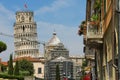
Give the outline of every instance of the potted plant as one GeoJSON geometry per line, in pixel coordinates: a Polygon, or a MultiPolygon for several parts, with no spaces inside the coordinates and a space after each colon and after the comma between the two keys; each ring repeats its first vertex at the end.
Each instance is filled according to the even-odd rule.
{"type": "Polygon", "coordinates": [[[100,10],[101,5],[101,1],[99,0],[95,0],[95,2],[93,6],[94,10],[99,12],[100,10]]]}
{"type": "Polygon", "coordinates": [[[80,26],[79,27],[78,34],[81,35],[83,34],[85,25],[85,21],[82,21],[80,26]]]}
{"type": "Polygon", "coordinates": [[[99,23],[99,18],[98,14],[94,14],[91,16],[91,20],[90,24],[93,25],[98,25],[99,23]]]}

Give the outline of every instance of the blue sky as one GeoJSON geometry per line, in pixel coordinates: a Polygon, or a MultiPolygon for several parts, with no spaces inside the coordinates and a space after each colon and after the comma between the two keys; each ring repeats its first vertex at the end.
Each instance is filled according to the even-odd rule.
{"type": "MultiPolygon", "coordinates": [[[[79,56],[83,55],[83,37],[77,35],[78,27],[80,25],[81,21],[85,19],[85,14],[86,8],[85,10],[86,4],[86,0],[0,0],[0,32],[8,34],[13,35],[14,31],[13,30],[13,25],[15,21],[15,15],[16,11],[20,11],[25,10],[24,5],[27,4],[27,9],[33,11],[34,13],[34,20],[35,20],[37,24],[37,28],[38,36],[39,41],[43,41],[48,42],[52,36],[53,31],[55,30],[57,33],[57,35],[61,41],[70,52],[70,55],[79,56]]],[[[9,59],[9,56],[12,52],[14,55],[14,39],[11,37],[4,36],[0,35],[0,40],[5,42],[6,43],[8,47],[7,50],[1,53],[0,56],[1,57],[3,61],[5,61],[9,59]]],[[[40,45],[40,54],[43,55],[43,47],[44,46],[40,45]]]]}

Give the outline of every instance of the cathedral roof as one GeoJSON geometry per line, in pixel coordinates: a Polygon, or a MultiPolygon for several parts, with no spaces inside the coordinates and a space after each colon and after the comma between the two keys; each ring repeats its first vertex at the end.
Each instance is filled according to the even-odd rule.
{"type": "Polygon", "coordinates": [[[49,41],[47,45],[50,46],[55,46],[59,44],[60,43],[61,43],[60,39],[57,37],[56,32],[54,32],[52,37],[49,41]]]}

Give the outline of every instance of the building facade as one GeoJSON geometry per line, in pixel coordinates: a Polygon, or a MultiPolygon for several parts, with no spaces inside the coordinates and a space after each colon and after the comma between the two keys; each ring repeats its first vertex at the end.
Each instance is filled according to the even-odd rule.
{"type": "Polygon", "coordinates": [[[34,15],[32,11],[20,11],[16,12],[16,22],[14,24],[14,38],[15,54],[15,58],[23,57],[27,57],[31,56],[29,57],[34,57],[34,58],[39,56],[39,49],[38,45],[37,30],[37,26],[35,21],[34,20],[34,15]]]}
{"type": "Polygon", "coordinates": [[[88,65],[93,67],[91,68],[95,68],[95,72],[94,70],[95,76],[91,78],[94,80],[96,79],[101,80],[118,80],[118,13],[116,11],[118,4],[117,0],[87,0],[86,7],[86,19],[84,23],[82,25],[82,23],[80,24],[84,27],[82,28],[84,29],[80,28],[79,33],[80,34],[82,30],[84,36],[85,52],[86,59],[89,59],[90,63],[94,62],[94,65],[88,64],[88,65]],[[91,62],[90,55],[94,55],[93,58],[93,59],[91,62]]]}
{"type": "Polygon", "coordinates": [[[80,80],[80,79],[82,75],[81,71],[82,71],[83,62],[85,61],[85,57],[83,56],[70,56],[69,58],[73,63],[73,78],[76,80],[80,80]]]}
{"type": "MultiPolygon", "coordinates": [[[[55,71],[55,65],[53,64],[60,64],[61,69],[63,70],[63,69],[67,70],[66,72],[64,71],[61,72],[61,78],[66,78],[66,77],[70,78],[74,78],[78,76],[77,73],[80,69],[83,59],[84,58],[78,57],[72,57],[74,56],[69,57],[69,52],[64,46],[56,35],[55,31],[53,34],[53,36],[50,41],[46,44],[45,45],[45,52],[44,57],[40,57],[38,43],[39,45],[37,38],[37,26],[35,21],[34,20],[34,15],[32,11],[20,11],[16,12],[16,22],[14,24],[14,41],[15,51],[14,64],[16,60],[26,59],[31,62],[33,63],[35,72],[34,71],[34,76],[37,78],[44,78],[46,75],[44,71],[46,71],[45,64],[46,64],[45,62],[46,60],[50,62],[46,65],[52,65],[48,68],[54,68],[55,71]],[[61,62],[62,59],[62,64],[61,62]]],[[[51,75],[52,79],[53,80],[53,77],[51,75]]],[[[50,70],[49,72],[51,72],[50,70]]]]}
{"type": "Polygon", "coordinates": [[[50,62],[47,63],[47,68],[48,70],[46,78],[47,76],[47,80],[56,80],[56,66],[59,65],[60,76],[60,80],[66,79],[70,78],[68,79],[73,79],[73,62],[72,61],[65,58],[61,56],[56,58],[55,59],[50,61],[50,62]]]}
{"type": "Polygon", "coordinates": [[[14,66],[16,61],[24,60],[24,59],[31,62],[32,63],[33,63],[34,70],[34,74],[32,74],[36,77],[34,78],[39,78],[44,79],[44,62],[45,64],[44,60],[36,58],[28,57],[19,57],[21,58],[16,58],[12,61],[14,61],[13,64],[14,66]]]}
{"type": "Polygon", "coordinates": [[[62,42],[61,44],[61,42],[57,36],[55,32],[54,32],[52,37],[46,45],[45,58],[46,61],[45,66],[45,80],[56,80],[56,66],[59,65],[60,75],[61,80],[65,78],[73,78],[73,63],[70,59],[69,61],[69,52],[64,46],[62,42]]]}

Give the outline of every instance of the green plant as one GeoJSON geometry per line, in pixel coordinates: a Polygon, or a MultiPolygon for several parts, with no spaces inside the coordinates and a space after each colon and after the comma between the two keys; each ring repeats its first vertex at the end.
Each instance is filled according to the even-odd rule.
{"type": "Polygon", "coordinates": [[[29,71],[20,71],[20,75],[25,76],[29,76],[29,71]]]}
{"type": "Polygon", "coordinates": [[[4,42],[0,41],[0,54],[3,50],[4,52],[7,48],[7,46],[4,42]]]}
{"type": "Polygon", "coordinates": [[[14,71],[14,75],[19,75],[19,62],[17,60],[15,66],[14,71]]]}
{"type": "Polygon", "coordinates": [[[3,65],[1,65],[1,71],[4,72],[7,70],[7,66],[3,65]]]}
{"type": "Polygon", "coordinates": [[[80,35],[80,37],[83,33],[83,32],[85,25],[86,21],[82,21],[80,27],[79,25],[78,35],[80,35]]]}
{"type": "Polygon", "coordinates": [[[57,63],[56,68],[56,80],[60,80],[60,74],[59,65],[57,63]]]}
{"type": "Polygon", "coordinates": [[[85,23],[85,21],[82,21],[80,26],[78,27],[82,29],[80,30],[83,30],[85,23]]]}
{"type": "Polygon", "coordinates": [[[20,80],[24,80],[24,78],[25,77],[21,76],[9,75],[4,73],[0,73],[0,78],[9,79],[15,79],[20,80]]]}
{"type": "Polygon", "coordinates": [[[91,21],[97,21],[98,19],[98,14],[93,14],[91,18],[91,21]]]}
{"type": "Polygon", "coordinates": [[[83,30],[79,29],[78,31],[78,35],[82,35],[83,34],[83,30]]]}
{"type": "Polygon", "coordinates": [[[8,73],[9,75],[13,75],[13,65],[12,54],[10,54],[10,58],[8,64],[8,73]]]}
{"type": "Polygon", "coordinates": [[[85,24],[86,21],[82,21],[81,24],[85,24]]]}
{"type": "Polygon", "coordinates": [[[95,0],[95,2],[93,8],[99,10],[101,6],[101,1],[99,0],[95,0]]]}
{"type": "Polygon", "coordinates": [[[20,61],[19,62],[19,67],[20,71],[28,71],[29,73],[29,75],[33,75],[34,74],[34,70],[33,63],[24,59],[20,61]]]}

